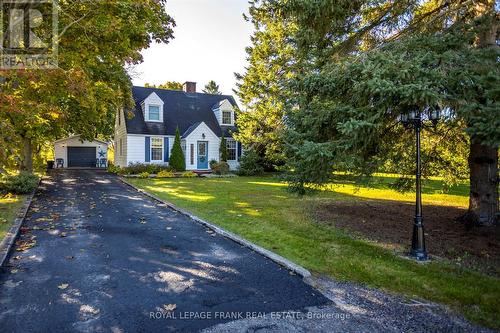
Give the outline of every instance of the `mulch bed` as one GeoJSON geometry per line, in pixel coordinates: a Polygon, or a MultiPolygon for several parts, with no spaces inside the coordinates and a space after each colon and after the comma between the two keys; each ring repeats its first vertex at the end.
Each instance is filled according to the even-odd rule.
{"type": "MultiPolygon", "coordinates": [[[[500,277],[500,227],[477,227],[467,230],[464,224],[455,219],[465,213],[465,209],[443,206],[424,205],[423,212],[427,251],[430,255],[447,258],[465,267],[475,269],[494,276],[500,277]]],[[[358,236],[392,246],[398,249],[408,249],[411,242],[411,238],[414,210],[414,204],[385,200],[365,200],[361,201],[339,201],[320,204],[314,212],[315,218],[318,222],[340,228],[358,236]]]]}

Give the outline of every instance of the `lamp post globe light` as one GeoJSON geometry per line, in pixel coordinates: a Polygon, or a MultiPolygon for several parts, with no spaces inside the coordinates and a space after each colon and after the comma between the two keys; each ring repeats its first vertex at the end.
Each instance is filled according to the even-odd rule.
{"type": "Polygon", "coordinates": [[[425,108],[424,113],[422,111],[419,107],[412,107],[400,115],[400,120],[406,129],[414,129],[416,142],[416,169],[415,173],[416,179],[416,198],[414,222],[413,226],[412,243],[410,252],[410,256],[419,261],[424,261],[428,260],[428,257],[425,244],[425,238],[422,213],[421,188],[421,130],[424,126],[426,120],[430,120],[432,126],[436,126],[440,116],[440,110],[438,106],[425,108]]]}

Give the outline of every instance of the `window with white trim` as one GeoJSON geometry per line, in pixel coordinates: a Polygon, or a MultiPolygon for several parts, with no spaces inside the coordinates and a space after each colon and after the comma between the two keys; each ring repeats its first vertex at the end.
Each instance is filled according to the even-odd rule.
{"type": "Polygon", "coordinates": [[[184,156],[186,156],[186,140],[181,140],[181,148],[183,152],[184,156]]]}
{"type": "Polygon", "coordinates": [[[222,111],[222,124],[225,125],[231,125],[232,123],[232,112],[230,111],[222,111]]]}
{"type": "Polygon", "coordinates": [[[234,139],[227,139],[226,144],[228,155],[228,160],[232,160],[230,161],[236,160],[237,153],[237,149],[236,142],[234,139]]]}
{"type": "Polygon", "coordinates": [[[151,160],[154,161],[163,161],[163,138],[158,138],[154,137],[152,138],[151,139],[151,160]]]}
{"type": "Polygon", "coordinates": [[[148,120],[151,121],[160,121],[160,106],[158,105],[148,105],[148,120]]]}

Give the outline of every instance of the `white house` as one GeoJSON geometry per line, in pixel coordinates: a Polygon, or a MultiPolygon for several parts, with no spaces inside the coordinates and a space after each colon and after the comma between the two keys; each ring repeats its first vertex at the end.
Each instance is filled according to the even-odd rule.
{"type": "Polygon", "coordinates": [[[180,128],[181,144],[185,158],[187,170],[196,170],[201,171],[209,169],[209,161],[213,160],[220,161],[220,144],[222,136],[226,138],[228,153],[228,163],[233,170],[239,166],[239,160],[241,156],[241,144],[232,138],[232,134],[237,130],[235,124],[235,111],[236,103],[233,97],[229,95],[217,95],[200,93],[196,93],[196,82],[185,82],[182,91],[140,87],[132,87],[135,108],[131,110],[120,110],[117,115],[115,125],[115,165],[124,167],[132,163],[151,163],[168,164],[170,154],[174,141],[176,128],[180,128]]]}
{"type": "Polygon", "coordinates": [[[59,139],[54,142],[54,152],[56,161],[62,159],[63,167],[96,167],[96,159],[107,159],[108,145],[106,142],[98,140],[88,141],[82,140],[78,134],[67,138],[59,139]]]}

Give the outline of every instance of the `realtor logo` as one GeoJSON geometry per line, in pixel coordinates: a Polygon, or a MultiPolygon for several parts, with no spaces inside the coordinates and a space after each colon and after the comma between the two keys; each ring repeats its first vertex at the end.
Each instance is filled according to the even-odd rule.
{"type": "Polygon", "coordinates": [[[58,20],[56,0],[0,0],[0,69],[50,69],[57,68],[57,36],[58,20]]]}

